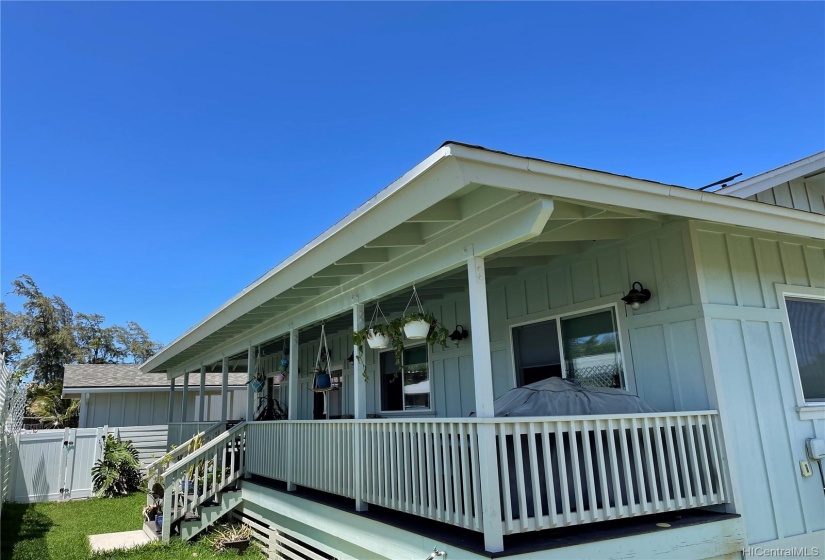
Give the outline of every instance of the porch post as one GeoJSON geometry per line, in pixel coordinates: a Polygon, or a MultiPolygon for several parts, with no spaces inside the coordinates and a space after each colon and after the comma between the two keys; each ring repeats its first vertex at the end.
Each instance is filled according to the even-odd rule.
{"type": "MultiPolygon", "coordinates": [[[[354,487],[356,511],[364,511],[368,509],[367,503],[363,498],[363,470],[364,466],[362,460],[362,424],[353,424],[354,429],[353,440],[354,445],[353,456],[354,487]]],[[[353,351],[353,364],[354,370],[353,374],[354,384],[354,419],[366,419],[366,383],[363,376],[363,367],[361,363],[360,346],[354,344],[353,351]]],[[[364,304],[356,303],[353,307],[353,331],[359,331],[365,327],[364,304]]]]}
{"type": "MultiPolygon", "coordinates": [[[[366,358],[361,356],[361,347],[354,344],[353,349],[354,387],[354,419],[362,419],[366,418],[366,383],[363,376],[363,367],[360,362],[361,359],[366,360],[366,358]]],[[[353,330],[358,331],[364,328],[365,322],[364,309],[364,305],[359,303],[353,306],[353,330]]]]}
{"type": "MultiPolygon", "coordinates": [[[[290,345],[288,384],[288,420],[298,420],[299,359],[299,329],[291,328],[289,335],[290,345]]],[[[294,426],[288,427],[288,449],[290,450],[289,457],[287,477],[287,491],[296,491],[296,486],[294,482],[294,469],[296,468],[297,454],[293,452],[295,449],[294,426]]]]}
{"type": "Polygon", "coordinates": [[[198,418],[198,422],[203,422],[205,418],[205,385],[206,369],[204,365],[201,365],[200,370],[199,402],[198,411],[199,409],[198,418]]]}
{"type": "Polygon", "coordinates": [[[229,357],[224,356],[222,360],[222,374],[221,397],[221,422],[226,424],[227,418],[228,390],[229,357]]]}
{"type": "Polygon", "coordinates": [[[251,381],[255,378],[257,367],[255,348],[251,344],[248,349],[247,367],[248,371],[247,376],[248,380],[246,388],[246,393],[247,397],[246,402],[246,413],[245,418],[247,422],[252,421],[254,408],[254,392],[251,385],[251,381]]]}
{"type": "Polygon", "coordinates": [[[174,401],[175,380],[173,377],[170,381],[170,389],[168,401],[168,423],[173,423],[174,401]]]}
{"type": "MultiPolygon", "coordinates": [[[[494,398],[486,284],[485,264],[483,258],[473,256],[470,249],[467,262],[470,306],[475,397],[475,410],[478,418],[492,418],[494,414],[493,402],[494,398]]],[[[496,463],[496,448],[495,425],[491,423],[478,423],[479,470],[482,482],[481,487],[482,517],[485,547],[488,552],[499,552],[503,550],[503,537],[500,498],[500,484],[498,467],[496,463]]]]}
{"type": "Polygon", "coordinates": [[[182,399],[181,418],[181,422],[187,422],[188,404],[188,394],[189,376],[189,372],[185,371],[183,376],[182,399]]]}

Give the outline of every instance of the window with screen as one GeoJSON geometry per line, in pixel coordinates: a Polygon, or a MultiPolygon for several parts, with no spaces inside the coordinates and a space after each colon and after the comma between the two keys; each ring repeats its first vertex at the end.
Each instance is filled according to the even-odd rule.
{"type": "Polygon", "coordinates": [[[825,301],[812,299],[787,297],[786,303],[795,356],[797,362],[803,395],[806,402],[821,403],[825,402],[825,301]]]}
{"type": "Polygon", "coordinates": [[[513,344],[517,384],[522,386],[551,377],[562,377],[577,380],[581,385],[624,388],[621,352],[614,310],[611,308],[590,313],[552,319],[513,328],[513,344]]]}
{"type": "Polygon", "coordinates": [[[403,366],[401,372],[397,368],[394,351],[384,352],[379,355],[381,376],[381,397],[382,411],[396,411],[427,410],[431,408],[431,395],[429,369],[428,352],[426,344],[404,349],[403,356],[403,366]]]}

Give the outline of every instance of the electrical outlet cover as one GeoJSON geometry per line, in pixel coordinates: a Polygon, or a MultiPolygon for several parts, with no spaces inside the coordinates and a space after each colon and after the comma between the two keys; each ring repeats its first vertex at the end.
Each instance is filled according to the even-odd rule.
{"type": "Polygon", "coordinates": [[[800,461],[800,469],[803,477],[809,477],[813,475],[812,470],[809,462],[805,460],[801,460],[803,461],[800,461]]]}

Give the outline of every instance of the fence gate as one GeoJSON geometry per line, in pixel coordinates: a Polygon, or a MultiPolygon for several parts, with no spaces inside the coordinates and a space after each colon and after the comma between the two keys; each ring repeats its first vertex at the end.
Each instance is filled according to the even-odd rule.
{"type": "Polygon", "coordinates": [[[102,440],[106,433],[106,428],[94,428],[43,430],[33,433],[23,433],[19,435],[16,466],[13,470],[13,493],[10,500],[20,503],[28,503],[44,501],[56,501],[88,497],[92,495],[91,469],[102,453],[102,440]]]}

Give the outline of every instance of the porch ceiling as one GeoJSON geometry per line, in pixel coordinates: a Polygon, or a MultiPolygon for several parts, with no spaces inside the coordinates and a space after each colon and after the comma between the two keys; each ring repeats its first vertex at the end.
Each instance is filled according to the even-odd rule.
{"type": "MultiPolygon", "coordinates": [[[[466,229],[474,223],[487,223],[499,220],[501,206],[518,200],[522,193],[483,185],[470,185],[387,231],[378,235],[371,241],[345,255],[341,255],[330,265],[300,281],[155,367],[152,371],[172,371],[179,368],[192,369],[194,361],[217,348],[263,325],[291,315],[297,310],[317,305],[350,290],[406,261],[414,250],[435,246],[454,235],[467,235],[466,229]]],[[[661,225],[668,216],[602,205],[587,205],[564,199],[553,199],[554,209],[541,233],[527,242],[517,244],[487,257],[487,274],[490,279],[516,273],[523,268],[545,264],[557,256],[584,252],[597,244],[610,243],[661,225]]],[[[467,290],[466,268],[461,267],[431,278],[422,278],[415,283],[423,302],[467,290]]],[[[396,286],[396,291],[381,297],[381,309],[388,315],[403,312],[410,296],[409,286],[396,286]]],[[[337,313],[325,320],[330,333],[351,328],[352,318],[349,313],[337,313]]],[[[320,335],[320,321],[300,326],[302,340],[313,340],[320,335]]],[[[368,321],[374,308],[374,301],[366,301],[365,311],[368,321]]],[[[276,339],[286,333],[275,333],[272,337],[276,339]]]]}

